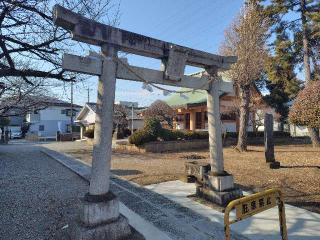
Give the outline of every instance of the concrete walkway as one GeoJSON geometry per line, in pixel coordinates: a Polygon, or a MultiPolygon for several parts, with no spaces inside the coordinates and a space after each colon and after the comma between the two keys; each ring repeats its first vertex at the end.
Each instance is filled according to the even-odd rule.
{"type": "MultiPolygon", "coordinates": [[[[195,193],[195,185],[186,183],[179,181],[172,181],[146,186],[146,188],[158,193],[179,204],[190,209],[199,214],[207,217],[213,222],[223,222],[223,213],[214,210],[190,199],[187,196],[195,193]]],[[[274,240],[281,239],[280,235],[278,213],[278,208],[275,207],[252,217],[232,225],[231,227],[235,232],[240,233],[252,240],[274,240]]],[[[296,207],[286,204],[285,207],[289,240],[320,240],[320,214],[315,213],[296,207]]],[[[204,224],[198,227],[204,230],[202,231],[208,231],[208,228],[204,224]]]]}

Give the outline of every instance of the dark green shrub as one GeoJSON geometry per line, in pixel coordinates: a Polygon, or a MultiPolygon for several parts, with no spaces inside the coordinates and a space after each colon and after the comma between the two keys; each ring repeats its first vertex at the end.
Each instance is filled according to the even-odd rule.
{"type": "Polygon", "coordinates": [[[132,144],[137,145],[135,146],[140,146],[148,142],[155,141],[157,140],[157,137],[153,135],[152,135],[144,129],[142,129],[135,131],[129,138],[129,143],[132,144]]]}
{"type": "Polygon", "coordinates": [[[184,133],[181,131],[176,130],[162,129],[161,138],[165,141],[173,141],[181,139],[185,138],[184,137],[184,133]]]}
{"type": "Polygon", "coordinates": [[[196,135],[196,139],[208,139],[209,137],[209,133],[206,131],[202,131],[198,132],[194,132],[196,133],[195,137],[196,135]]]}
{"type": "Polygon", "coordinates": [[[194,132],[190,131],[185,131],[184,134],[184,138],[183,136],[184,140],[190,140],[194,139],[194,132]]]}
{"type": "Polygon", "coordinates": [[[84,135],[85,137],[93,139],[94,137],[94,129],[87,129],[84,133],[84,135]]]}
{"type": "Polygon", "coordinates": [[[160,136],[161,135],[162,127],[159,119],[157,118],[147,118],[145,121],[144,127],[143,130],[147,132],[149,134],[155,137],[156,138],[160,136]]]}

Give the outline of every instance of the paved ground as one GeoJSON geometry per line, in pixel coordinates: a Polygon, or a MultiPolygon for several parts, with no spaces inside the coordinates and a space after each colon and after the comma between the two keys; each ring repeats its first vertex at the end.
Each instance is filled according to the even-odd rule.
{"type": "MultiPolygon", "coordinates": [[[[151,190],[199,214],[206,215],[212,222],[222,222],[223,220],[224,214],[203,205],[195,202],[186,196],[196,193],[195,192],[195,184],[189,184],[179,181],[171,181],[147,186],[145,187],[151,190]]],[[[278,209],[276,207],[258,214],[245,220],[232,225],[231,227],[235,232],[240,233],[252,240],[280,240],[279,222],[278,215],[278,209]]],[[[285,207],[288,235],[289,240],[320,240],[320,230],[319,226],[320,222],[320,214],[315,213],[296,207],[286,204],[285,207]]],[[[209,231],[205,224],[197,226],[204,231],[209,231]]]]}
{"type": "Polygon", "coordinates": [[[79,197],[83,195],[87,190],[88,184],[77,175],[54,160],[41,153],[38,147],[30,145],[0,145],[0,239],[6,240],[28,240],[61,239],[62,228],[67,225],[71,218],[75,216],[79,197]]]}
{"type": "MultiPolygon", "coordinates": [[[[206,216],[198,213],[190,209],[155,192],[131,182],[119,178],[114,175],[111,179],[112,183],[110,187],[111,191],[115,193],[128,208],[137,214],[174,240],[219,240],[224,238],[224,229],[222,224],[217,222],[213,222],[206,216]],[[206,230],[200,226],[205,226],[206,230]]],[[[86,179],[89,179],[90,171],[90,166],[69,156],[47,149],[43,149],[43,152],[54,158],[86,179]]],[[[232,231],[233,240],[246,240],[246,238],[232,231]]]]}

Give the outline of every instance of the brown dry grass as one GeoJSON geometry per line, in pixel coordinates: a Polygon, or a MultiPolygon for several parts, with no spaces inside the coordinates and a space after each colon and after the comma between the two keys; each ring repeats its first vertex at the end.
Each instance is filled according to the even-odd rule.
{"type": "MultiPolygon", "coordinates": [[[[320,213],[320,149],[315,149],[308,145],[288,145],[284,146],[277,146],[275,149],[276,160],[281,162],[281,168],[276,170],[269,169],[265,162],[263,148],[262,146],[249,146],[249,151],[244,153],[239,152],[230,147],[224,149],[225,165],[225,169],[234,175],[236,183],[246,190],[252,190],[257,191],[270,188],[279,187],[283,190],[286,198],[286,202],[316,212],[320,213]]],[[[142,185],[145,185],[178,179],[184,172],[184,162],[188,161],[185,156],[193,154],[205,157],[204,161],[208,160],[208,151],[195,151],[193,152],[171,153],[154,154],[152,153],[136,153],[114,152],[112,159],[112,167],[113,173],[142,185]]],[[[81,150],[77,149],[70,149],[64,151],[72,155],[77,158],[90,163],[92,151],[90,147],[86,147],[81,150]]]]}

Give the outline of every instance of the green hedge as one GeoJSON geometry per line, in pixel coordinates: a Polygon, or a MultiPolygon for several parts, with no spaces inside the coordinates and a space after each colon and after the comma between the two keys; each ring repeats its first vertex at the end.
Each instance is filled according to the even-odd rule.
{"type": "MultiPolygon", "coordinates": [[[[209,135],[207,131],[190,131],[174,130],[166,129],[162,128],[160,121],[156,118],[148,118],[145,123],[144,128],[136,131],[129,137],[129,142],[138,146],[142,145],[149,142],[160,140],[164,141],[187,140],[204,139],[208,139],[209,135]]],[[[279,131],[274,131],[274,137],[290,137],[290,133],[279,131]]],[[[252,132],[248,132],[248,138],[260,137],[264,137],[264,132],[258,132],[256,133],[252,132]]],[[[237,133],[228,132],[226,138],[237,138],[237,133]]]]}
{"type": "MultiPolygon", "coordinates": [[[[278,131],[274,131],[273,134],[274,137],[290,137],[290,133],[288,132],[278,131]]],[[[262,131],[258,131],[260,132],[249,132],[247,133],[249,138],[260,137],[264,137],[264,132],[262,131]]],[[[238,134],[234,132],[227,132],[227,137],[236,138],[238,137],[238,134]]]]}
{"type": "Polygon", "coordinates": [[[147,131],[143,130],[145,129],[141,129],[136,131],[129,137],[129,143],[134,144],[137,146],[143,145],[144,144],[148,142],[154,141],[158,140],[156,139],[158,138],[152,135],[147,131]]]}
{"type": "Polygon", "coordinates": [[[145,123],[144,128],[136,131],[129,137],[129,142],[138,146],[142,145],[148,142],[160,140],[167,141],[183,140],[204,139],[208,139],[208,132],[198,132],[188,131],[174,130],[166,129],[162,128],[162,127],[159,120],[155,118],[149,118],[151,119],[147,119],[145,123]]]}

